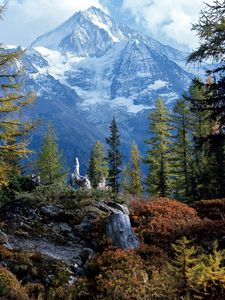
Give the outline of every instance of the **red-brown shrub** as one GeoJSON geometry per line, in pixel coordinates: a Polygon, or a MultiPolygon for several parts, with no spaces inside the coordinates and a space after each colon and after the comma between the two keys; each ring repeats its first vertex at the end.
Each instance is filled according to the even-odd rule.
{"type": "Polygon", "coordinates": [[[92,277],[88,280],[85,278],[80,278],[77,283],[77,291],[78,299],[90,299],[88,295],[92,295],[92,299],[102,299],[107,300],[113,299],[124,300],[149,299],[148,290],[148,275],[145,269],[146,267],[141,257],[134,251],[124,251],[119,249],[106,250],[90,262],[88,268],[95,271],[95,274],[92,273],[92,277]]]}
{"type": "Polygon", "coordinates": [[[165,198],[156,198],[145,201],[135,201],[131,202],[131,221],[135,231],[144,243],[151,245],[156,245],[163,248],[168,246],[172,242],[184,234],[187,227],[197,224],[201,221],[196,212],[194,208],[192,208],[185,204],[177,201],[165,198]]]}
{"type": "Polygon", "coordinates": [[[203,218],[207,218],[213,220],[223,220],[225,217],[225,199],[215,199],[211,200],[204,200],[198,201],[193,203],[193,207],[197,212],[199,216],[203,219],[203,218]]]}

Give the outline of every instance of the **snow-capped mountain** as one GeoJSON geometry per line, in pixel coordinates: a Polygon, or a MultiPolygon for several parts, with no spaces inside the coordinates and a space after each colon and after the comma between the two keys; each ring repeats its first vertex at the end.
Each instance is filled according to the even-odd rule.
{"type": "MultiPolygon", "coordinates": [[[[70,162],[75,154],[86,158],[92,143],[97,139],[103,140],[108,133],[108,127],[113,115],[117,116],[121,130],[121,137],[124,142],[124,151],[126,155],[132,141],[136,140],[143,152],[143,142],[147,129],[147,113],[152,108],[157,97],[162,97],[168,105],[172,103],[188,88],[192,75],[181,67],[185,60],[185,54],[180,51],[160,43],[152,38],[118,23],[104,12],[97,8],[92,7],[85,11],[76,13],[69,19],[53,30],[39,37],[33,42],[26,55],[24,61],[29,72],[29,88],[37,91],[37,103],[33,109],[34,115],[38,115],[43,119],[50,119],[55,125],[60,137],[60,141],[70,162]]],[[[36,148],[39,143],[36,138],[34,142],[36,148]]]]}
{"type": "Polygon", "coordinates": [[[122,24],[118,24],[113,18],[109,16],[101,10],[95,7],[90,7],[87,11],[76,13],[61,25],[49,32],[39,37],[32,43],[32,47],[43,46],[50,49],[66,52],[67,50],[77,56],[101,56],[111,46],[115,43],[125,41],[123,42],[134,41],[143,42],[158,53],[164,55],[173,60],[185,60],[185,55],[180,51],[171,47],[163,45],[154,39],[139,32],[133,30],[122,24]]]}

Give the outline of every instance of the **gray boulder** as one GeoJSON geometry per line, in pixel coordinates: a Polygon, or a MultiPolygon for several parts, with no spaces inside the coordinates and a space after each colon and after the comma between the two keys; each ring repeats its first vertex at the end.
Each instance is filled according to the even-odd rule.
{"type": "Polygon", "coordinates": [[[106,233],[108,238],[112,241],[113,245],[119,248],[124,249],[135,249],[139,247],[139,242],[133,231],[131,227],[130,219],[128,215],[123,213],[119,213],[115,214],[111,214],[108,218],[106,224],[106,233]]]}

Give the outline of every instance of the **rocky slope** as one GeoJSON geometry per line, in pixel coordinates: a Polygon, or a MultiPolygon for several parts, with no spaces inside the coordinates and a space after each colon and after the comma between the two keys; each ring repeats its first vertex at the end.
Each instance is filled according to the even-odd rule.
{"type": "MultiPolygon", "coordinates": [[[[129,212],[126,206],[111,202],[96,202],[79,208],[69,204],[64,205],[50,204],[34,204],[22,201],[15,201],[0,209],[0,218],[4,223],[3,231],[0,232],[0,244],[4,244],[8,250],[37,253],[44,259],[63,263],[70,272],[73,278],[85,273],[85,264],[90,257],[95,253],[100,251],[109,241],[118,248],[127,249],[137,248],[139,243],[132,230],[129,217],[129,212]]],[[[2,266],[7,267],[7,260],[2,266]]]]}

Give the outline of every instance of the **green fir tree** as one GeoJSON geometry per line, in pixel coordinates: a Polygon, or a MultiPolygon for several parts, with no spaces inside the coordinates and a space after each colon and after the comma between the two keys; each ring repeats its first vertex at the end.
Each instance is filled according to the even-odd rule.
{"type": "Polygon", "coordinates": [[[119,191],[120,186],[120,182],[119,182],[121,170],[122,158],[119,148],[120,144],[120,136],[118,128],[116,121],[114,116],[110,128],[111,133],[109,137],[106,139],[106,143],[109,145],[108,156],[109,173],[108,178],[108,184],[112,189],[112,191],[115,197],[116,197],[119,191]]]}

